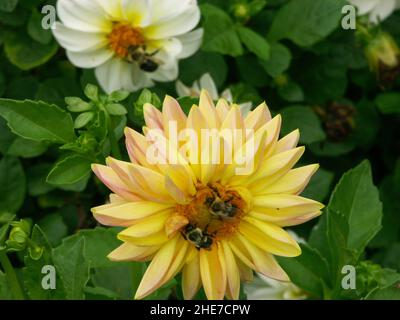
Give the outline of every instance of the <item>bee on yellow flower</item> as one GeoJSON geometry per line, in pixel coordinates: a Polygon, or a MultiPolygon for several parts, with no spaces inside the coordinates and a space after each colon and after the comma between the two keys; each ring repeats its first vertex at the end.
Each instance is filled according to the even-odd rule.
{"type": "Polygon", "coordinates": [[[141,299],[155,291],[181,272],[184,299],[192,299],[202,286],[208,299],[238,299],[241,281],[250,281],[253,276],[253,270],[270,278],[286,282],[289,278],[273,256],[295,257],[301,254],[301,248],[284,227],[298,225],[320,215],[323,205],[318,202],[299,196],[319,166],[315,164],[292,169],[304,151],[304,147],[296,147],[299,137],[298,129],[280,139],[281,115],[271,118],[267,105],[263,103],[243,117],[239,106],[220,99],[216,105],[204,89],[200,96],[199,105],[193,105],[187,117],[176,100],[168,96],[164,100],[162,112],[150,104],[144,106],[145,127],[142,134],[128,128],[125,131],[130,163],[109,158],[106,165],[94,164],[93,170],[97,176],[112,192],[109,203],[92,209],[95,218],[104,225],[126,227],[117,237],[124,243],[108,255],[110,259],[116,261],[151,261],[136,293],[135,299],[141,299]],[[211,143],[215,143],[215,139],[204,138],[203,129],[217,132],[218,152],[212,152],[211,143]],[[175,125],[180,140],[176,140],[170,129],[171,122],[175,125]],[[196,133],[199,139],[195,144],[187,132],[196,133]],[[242,171],[244,162],[253,164],[242,171]],[[230,131],[235,139],[228,139],[230,131]]]}

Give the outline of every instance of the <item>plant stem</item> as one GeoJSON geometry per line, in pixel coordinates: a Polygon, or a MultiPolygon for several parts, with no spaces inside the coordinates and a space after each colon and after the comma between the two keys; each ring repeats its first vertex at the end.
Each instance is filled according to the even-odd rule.
{"type": "Polygon", "coordinates": [[[14,269],[8,257],[4,251],[0,252],[0,262],[5,272],[10,289],[12,294],[15,299],[19,300],[23,300],[25,299],[21,286],[14,269]]]}

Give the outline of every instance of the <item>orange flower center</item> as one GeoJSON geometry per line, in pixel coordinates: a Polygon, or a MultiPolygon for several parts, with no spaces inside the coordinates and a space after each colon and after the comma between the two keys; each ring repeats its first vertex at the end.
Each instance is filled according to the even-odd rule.
{"type": "Polygon", "coordinates": [[[187,222],[180,230],[183,237],[194,244],[199,249],[209,249],[213,243],[222,239],[226,239],[237,232],[240,220],[246,211],[246,203],[239,194],[234,190],[224,188],[220,183],[213,183],[206,186],[198,184],[197,188],[197,192],[193,200],[188,205],[177,205],[177,213],[179,217],[184,217],[187,222]]]}
{"type": "Polygon", "coordinates": [[[122,58],[126,58],[128,56],[130,47],[139,46],[144,44],[145,40],[140,30],[131,26],[132,25],[121,23],[115,23],[113,29],[109,35],[109,44],[112,50],[115,51],[118,56],[122,58]]]}

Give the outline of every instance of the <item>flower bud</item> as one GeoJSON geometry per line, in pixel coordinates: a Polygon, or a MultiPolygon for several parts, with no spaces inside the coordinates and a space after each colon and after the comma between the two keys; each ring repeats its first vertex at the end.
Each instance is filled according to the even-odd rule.
{"type": "Polygon", "coordinates": [[[250,11],[247,3],[241,2],[239,2],[232,5],[231,10],[233,14],[236,19],[242,22],[246,22],[250,17],[250,11]]]}
{"type": "Polygon", "coordinates": [[[31,230],[31,223],[27,220],[22,219],[19,221],[15,221],[11,223],[12,228],[9,234],[9,238],[6,242],[6,244],[8,251],[20,251],[25,249],[31,230]]]}
{"type": "Polygon", "coordinates": [[[366,47],[365,52],[370,68],[377,73],[379,81],[385,86],[391,85],[395,81],[396,77],[400,74],[400,50],[393,38],[389,34],[384,32],[381,32],[371,40],[366,47]]]}

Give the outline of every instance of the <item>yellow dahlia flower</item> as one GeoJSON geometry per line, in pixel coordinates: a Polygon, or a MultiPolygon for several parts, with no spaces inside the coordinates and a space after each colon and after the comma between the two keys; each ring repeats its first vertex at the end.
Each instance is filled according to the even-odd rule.
{"type": "Polygon", "coordinates": [[[126,143],[131,163],[108,158],[106,166],[97,164],[93,165],[93,170],[99,179],[112,190],[109,203],[92,209],[95,218],[104,225],[127,227],[117,236],[124,243],[109,254],[109,259],[117,261],[151,261],[136,293],[135,299],[141,299],[156,290],[182,271],[182,288],[185,299],[192,299],[202,285],[208,299],[238,299],[241,281],[252,280],[253,270],[275,280],[288,281],[288,277],[273,256],[295,257],[301,254],[300,246],[283,227],[301,224],[319,215],[323,205],[299,195],[319,166],[315,164],[292,169],[303,153],[305,147],[296,147],[299,137],[298,129],[279,140],[281,120],[280,114],[272,119],[266,104],[261,104],[244,118],[238,105],[228,103],[221,98],[215,106],[207,91],[202,91],[198,107],[194,104],[187,117],[176,100],[168,96],[164,100],[162,113],[149,103],[143,107],[146,125],[143,129],[144,135],[126,127],[126,143]],[[203,130],[216,132],[217,140],[211,140],[203,134],[203,130]],[[193,132],[199,137],[200,144],[194,143],[193,132]],[[233,133],[234,139],[229,140],[229,133],[233,133]],[[246,163],[252,164],[240,171],[246,163]],[[220,144],[213,149],[216,141],[220,144]],[[176,139],[176,132],[181,139],[176,139]]]}
{"type": "Polygon", "coordinates": [[[178,75],[178,60],[186,58],[196,52],[200,46],[203,33],[202,29],[193,30],[200,20],[200,11],[196,0],[57,0],[57,14],[61,21],[55,23],[53,33],[60,45],[65,48],[69,59],[74,65],[83,68],[94,68],[96,77],[103,89],[109,93],[115,90],[124,89],[130,91],[152,86],[155,81],[168,82],[176,79],[178,75]]]}

